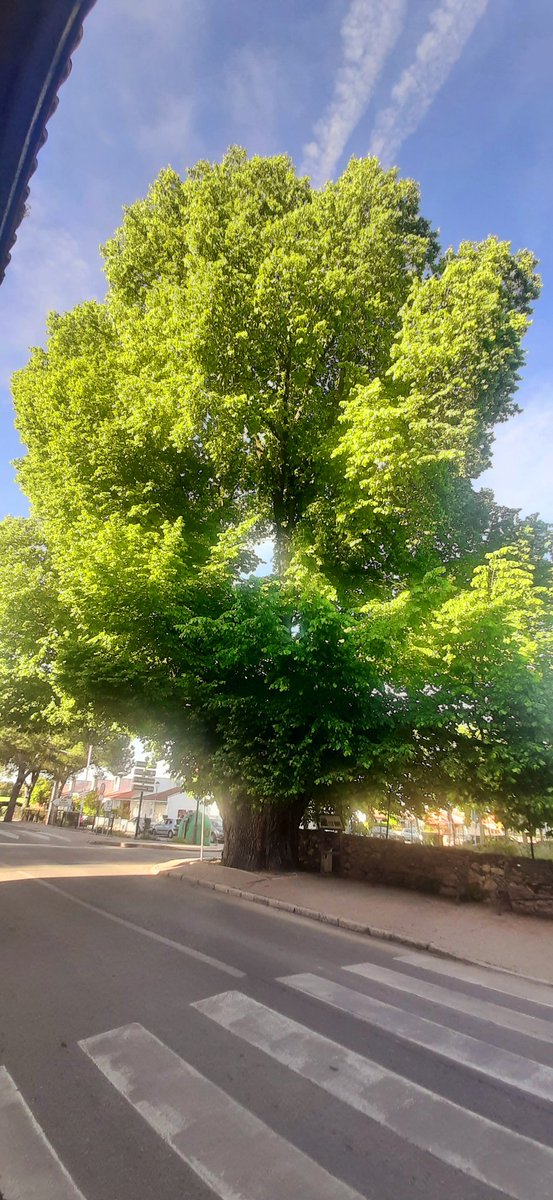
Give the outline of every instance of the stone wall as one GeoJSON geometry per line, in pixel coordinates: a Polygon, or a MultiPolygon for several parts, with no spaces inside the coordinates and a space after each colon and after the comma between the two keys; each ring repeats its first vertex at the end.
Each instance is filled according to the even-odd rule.
{"type": "Polygon", "coordinates": [[[392,840],[308,830],[300,832],[300,866],[307,870],[320,871],[322,850],[332,850],[334,872],[343,877],[449,897],[459,901],[483,901],[518,913],[536,915],[553,919],[553,861],[513,857],[490,853],[482,854],[473,850],[406,844],[392,840]]]}

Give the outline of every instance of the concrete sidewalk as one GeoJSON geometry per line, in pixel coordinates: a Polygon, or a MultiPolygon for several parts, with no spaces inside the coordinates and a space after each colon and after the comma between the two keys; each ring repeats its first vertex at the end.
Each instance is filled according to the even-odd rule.
{"type": "Polygon", "coordinates": [[[380,887],[342,879],[309,874],[256,874],[205,862],[181,861],[160,865],[158,872],[177,880],[202,886],[361,933],[390,940],[466,961],[491,966],[544,982],[553,983],[553,923],[538,918],[499,914],[484,904],[455,902],[406,890],[380,887]]]}

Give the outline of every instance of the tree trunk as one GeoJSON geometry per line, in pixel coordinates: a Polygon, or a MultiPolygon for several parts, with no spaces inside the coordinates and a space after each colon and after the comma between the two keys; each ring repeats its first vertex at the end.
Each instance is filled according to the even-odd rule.
{"type": "Polygon", "coordinates": [[[229,802],[220,804],[224,825],[224,844],[222,860],[224,865],[245,870],[258,871],[270,870],[279,871],[296,869],[298,862],[299,823],[308,803],[304,800],[286,804],[266,804],[260,809],[253,809],[249,803],[236,804],[229,802]]]}
{"type": "Polygon", "coordinates": [[[25,809],[29,807],[33,791],[39,777],[40,771],[38,770],[33,770],[30,777],[25,786],[25,798],[24,807],[25,809]]]}
{"type": "Polygon", "coordinates": [[[10,797],[4,816],[4,822],[12,822],[14,811],[28,771],[22,766],[20,766],[11,790],[10,797]]]}

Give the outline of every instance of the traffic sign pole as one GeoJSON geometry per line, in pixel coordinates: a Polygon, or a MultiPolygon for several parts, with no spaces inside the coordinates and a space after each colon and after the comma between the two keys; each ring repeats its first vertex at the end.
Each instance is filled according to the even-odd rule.
{"type": "Polygon", "coordinates": [[[144,792],[142,789],[140,792],[138,814],[135,829],[135,835],[134,833],[135,840],[138,836],[139,829],[142,806],[144,792]]]}

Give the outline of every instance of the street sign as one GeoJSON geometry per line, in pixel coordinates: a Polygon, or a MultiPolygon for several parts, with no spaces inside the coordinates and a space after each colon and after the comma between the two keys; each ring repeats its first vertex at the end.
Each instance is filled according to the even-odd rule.
{"type": "Polygon", "coordinates": [[[139,789],[145,793],[152,793],[155,791],[156,767],[151,767],[144,761],[140,761],[136,763],[133,772],[133,785],[135,789],[139,789]]]}
{"type": "Polygon", "coordinates": [[[336,815],[327,814],[319,818],[318,823],[318,828],[324,831],[341,832],[343,827],[341,818],[336,815]]]}

